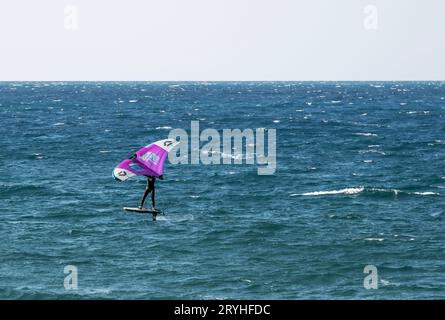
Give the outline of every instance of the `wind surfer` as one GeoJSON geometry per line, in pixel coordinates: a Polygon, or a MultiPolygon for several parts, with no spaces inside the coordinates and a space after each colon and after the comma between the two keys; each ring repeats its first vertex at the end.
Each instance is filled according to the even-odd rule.
{"type": "Polygon", "coordinates": [[[155,177],[147,176],[147,185],[140,204],[139,209],[143,209],[146,198],[147,197],[150,192],[151,194],[152,209],[155,210],[155,182],[156,178],[155,177]]]}
{"type": "MultiPolygon", "coordinates": [[[[151,194],[152,210],[155,210],[155,184],[156,178],[151,176],[147,176],[147,185],[143,195],[143,197],[140,204],[139,209],[143,209],[146,198],[150,192],[151,194]]],[[[163,180],[163,175],[159,176],[160,181],[161,180],[163,180]]]]}

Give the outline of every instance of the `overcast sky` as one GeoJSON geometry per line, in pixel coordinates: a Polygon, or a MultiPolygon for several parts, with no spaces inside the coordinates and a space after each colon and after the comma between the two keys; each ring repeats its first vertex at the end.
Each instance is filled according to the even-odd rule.
{"type": "Polygon", "coordinates": [[[10,0],[1,0],[0,5],[0,80],[263,80],[445,80],[445,0],[194,0],[10,0]]]}

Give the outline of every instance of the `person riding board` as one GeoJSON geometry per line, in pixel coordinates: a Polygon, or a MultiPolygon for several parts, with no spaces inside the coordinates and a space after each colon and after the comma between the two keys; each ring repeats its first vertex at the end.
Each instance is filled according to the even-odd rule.
{"type": "MultiPolygon", "coordinates": [[[[155,182],[156,178],[151,176],[147,176],[147,185],[145,190],[140,204],[139,209],[143,209],[144,207],[145,200],[149,193],[151,193],[152,210],[156,210],[155,207],[155,182]]],[[[163,180],[163,176],[160,176],[159,179],[163,180]]]]}

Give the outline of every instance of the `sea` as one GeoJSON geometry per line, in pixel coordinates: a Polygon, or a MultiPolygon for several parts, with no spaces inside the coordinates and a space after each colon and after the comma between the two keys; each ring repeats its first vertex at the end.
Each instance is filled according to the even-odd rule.
{"type": "Polygon", "coordinates": [[[445,82],[0,82],[0,299],[346,299],[445,299],[445,82]],[[192,121],[199,121],[200,129],[276,130],[276,171],[268,175],[257,174],[260,164],[199,164],[165,162],[164,180],[156,182],[156,206],[165,212],[155,221],[148,215],[124,212],[123,207],[138,205],[146,184],[145,178],[136,176],[122,183],[113,179],[112,172],[115,166],[145,145],[168,137],[172,129],[190,130],[192,121]]]}

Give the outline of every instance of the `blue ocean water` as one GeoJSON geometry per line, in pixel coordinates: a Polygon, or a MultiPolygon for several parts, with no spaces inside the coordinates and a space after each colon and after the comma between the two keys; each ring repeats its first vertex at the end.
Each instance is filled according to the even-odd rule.
{"type": "Polygon", "coordinates": [[[391,82],[373,83],[357,82],[260,82],[176,83],[112,82],[96,83],[0,82],[0,299],[377,299],[445,298],[445,200],[445,84],[441,82],[391,82]],[[191,120],[199,120],[201,128],[277,128],[277,170],[272,176],[257,175],[257,165],[165,165],[165,181],[157,181],[157,205],[167,212],[154,223],[149,216],[125,213],[121,207],[137,205],[146,183],[138,177],[120,184],[111,177],[112,168],[139,148],[155,140],[166,138],[171,128],[190,129],[191,120]],[[64,268],[72,264],[78,269],[78,290],[67,290],[64,286],[64,268]],[[364,289],[365,265],[374,265],[378,271],[378,289],[364,289]]]}

